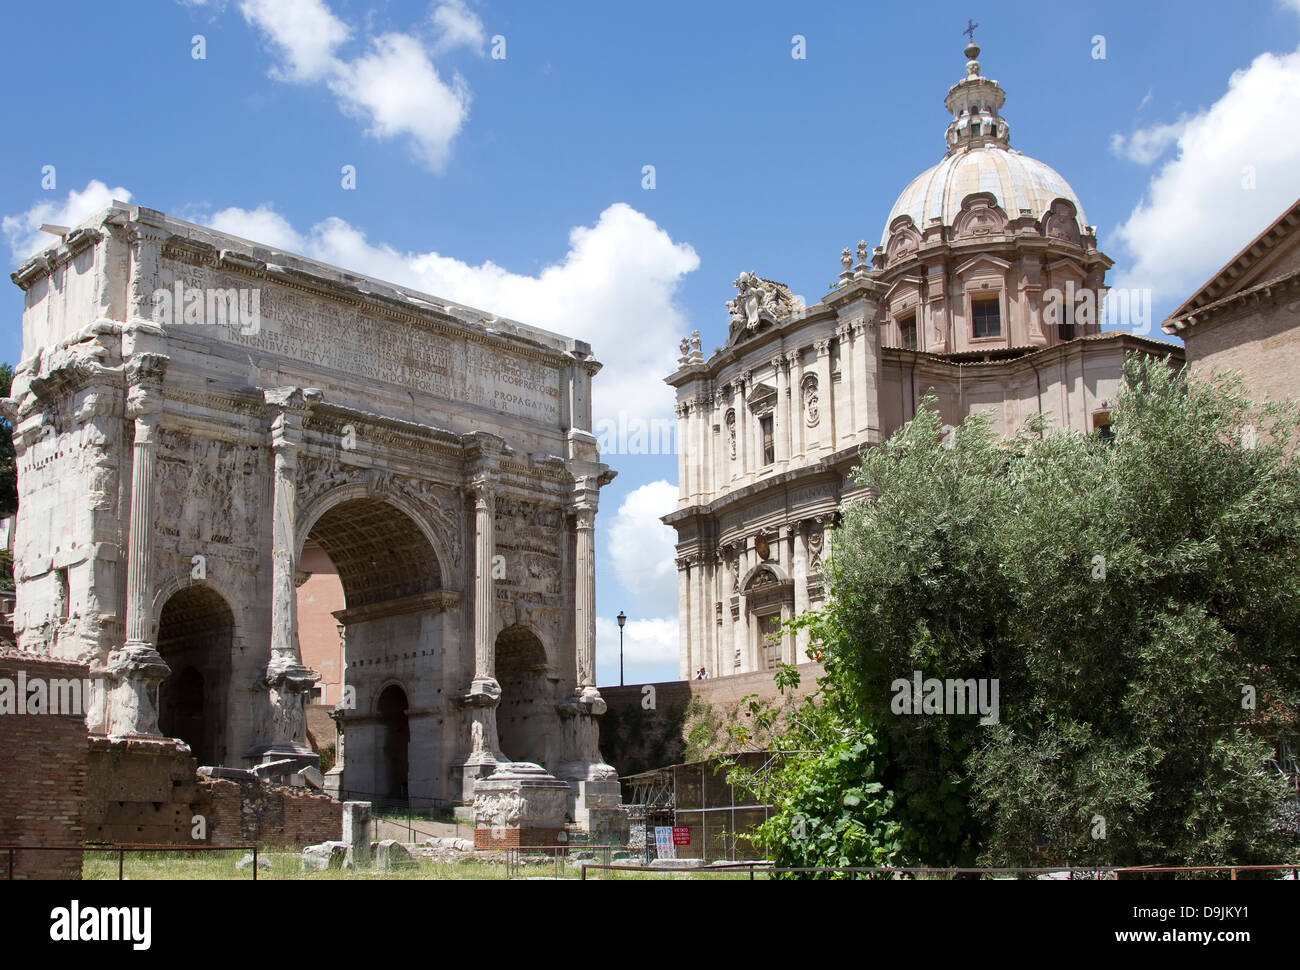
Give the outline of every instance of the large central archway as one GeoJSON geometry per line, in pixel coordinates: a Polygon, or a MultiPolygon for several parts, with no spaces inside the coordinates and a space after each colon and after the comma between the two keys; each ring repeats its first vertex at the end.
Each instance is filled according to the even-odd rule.
{"type": "Polygon", "coordinates": [[[438,713],[443,709],[444,645],[445,621],[440,560],[431,540],[414,517],[383,496],[363,495],[337,501],[312,522],[301,547],[314,553],[299,559],[305,569],[312,561],[320,571],[325,558],[334,576],[323,577],[341,588],[342,609],[334,609],[328,618],[311,613],[336,599],[299,597],[299,628],[342,628],[346,710],[341,721],[345,735],[342,789],[361,799],[395,799],[440,797],[443,792],[445,718],[438,713]]]}
{"type": "Polygon", "coordinates": [[[159,687],[159,727],[162,735],[184,740],[201,766],[226,764],[225,726],[228,721],[228,699],[234,624],[233,615],[225,600],[209,586],[201,583],[180,589],[164,603],[159,620],[158,650],[172,671],[159,687]]]}

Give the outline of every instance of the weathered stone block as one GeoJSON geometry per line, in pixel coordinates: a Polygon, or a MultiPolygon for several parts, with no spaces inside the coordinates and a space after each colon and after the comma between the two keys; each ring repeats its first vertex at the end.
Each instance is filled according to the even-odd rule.
{"type": "Polygon", "coordinates": [[[301,857],[303,871],[323,871],[329,869],[343,869],[346,863],[349,847],[346,843],[339,841],[330,841],[320,844],[308,846],[303,849],[301,857]]]}

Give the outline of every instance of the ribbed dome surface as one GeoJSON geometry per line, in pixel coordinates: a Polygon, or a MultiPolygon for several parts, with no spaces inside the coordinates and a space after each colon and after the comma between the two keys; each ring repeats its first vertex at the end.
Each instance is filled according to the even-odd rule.
{"type": "Polygon", "coordinates": [[[943,225],[951,228],[965,197],[976,192],[991,192],[1009,219],[1020,218],[1024,209],[1035,219],[1043,218],[1054,199],[1063,198],[1075,205],[1081,232],[1087,224],[1083,208],[1074,191],[1061,175],[1044,163],[1008,148],[989,146],[954,152],[913,180],[901,194],[890,213],[882,233],[881,246],[887,246],[890,226],[900,215],[910,215],[918,230],[924,230],[930,218],[940,217],[943,225]]]}

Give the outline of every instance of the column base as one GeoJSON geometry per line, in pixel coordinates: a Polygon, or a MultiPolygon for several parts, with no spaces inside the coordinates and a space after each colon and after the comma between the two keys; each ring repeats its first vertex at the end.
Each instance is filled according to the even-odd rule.
{"type": "Polygon", "coordinates": [[[110,653],[105,671],[115,682],[109,691],[107,724],[108,734],[120,737],[160,737],[156,699],[157,686],[172,672],[153,645],[143,641],[127,641],[123,648],[110,653]]]}

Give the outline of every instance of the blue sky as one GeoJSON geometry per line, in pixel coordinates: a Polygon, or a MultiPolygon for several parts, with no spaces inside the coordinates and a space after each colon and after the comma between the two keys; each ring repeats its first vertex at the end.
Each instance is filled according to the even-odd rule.
{"type": "MultiPolygon", "coordinates": [[[[0,112],[8,143],[0,161],[0,208],[11,268],[36,245],[40,222],[72,223],[115,196],[589,340],[606,368],[597,378],[597,415],[670,419],[672,396],[659,380],[673,369],[679,337],[699,328],[706,352],[724,340],[731,282],[742,269],[780,280],[813,304],[839,273],[838,252],[864,238],[874,248],[894,199],[912,177],[942,158],[946,89],[963,75],[966,19],[977,21],[983,73],[1004,85],[1013,146],[1052,165],[1071,183],[1112,259],[1111,284],[1151,289],[1157,322],[1300,194],[1300,0],[1244,0],[1240,3],[978,3],[974,4],[505,2],[474,0],[370,4],[340,0],[23,4],[6,11],[8,98],[0,112]],[[356,166],[356,189],[342,188],[342,166],[356,166]],[[795,34],[805,38],[806,58],[791,57],[795,34]],[[43,167],[53,165],[55,186],[42,187],[43,167]],[[654,188],[643,188],[645,166],[654,165],[654,188]]],[[[676,678],[676,578],[671,535],[656,521],[675,501],[676,457],[608,454],[620,477],[604,491],[598,525],[599,682],[618,682],[617,611],[628,612],[627,682],[676,678]]],[[[10,286],[1,298],[3,358],[19,360],[21,292],[10,286]]]]}

